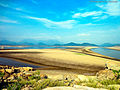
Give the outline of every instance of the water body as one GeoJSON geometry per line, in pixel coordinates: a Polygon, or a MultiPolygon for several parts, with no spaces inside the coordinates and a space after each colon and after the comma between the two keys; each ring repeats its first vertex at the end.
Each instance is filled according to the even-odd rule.
{"type": "Polygon", "coordinates": [[[43,68],[45,66],[39,66],[28,64],[21,62],[13,60],[8,58],[4,58],[0,57],[0,64],[3,65],[8,65],[18,67],[28,67],[39,68],[43,68]]]}
{"type": "MultiPolygon", "coordinates": [[[[60,47],[52,46],[33,46],[29,47],[4,47],[4,49],[51,49],[58,48],[62,49],[71,48],[71,47],[63,47],[59,46],[60,47]]],[[[1,49],[3,49],[3,47],[0,48],[1,49]]],[[[73,48],[74,48],[76,47],[72,47],[73,48]]]]}
{"type": "MultiPolygon", "coordinates": [[[[37,66],[29,64],[24,63],[17,61],[7,58],[1,58],[0,56],[0,64],[5,65],[7,65],[19,67],[28,67],[39,68],[43,68],[43,66],[37,66]]],[[[42,46],[44,47],[40,46],[33,46],[29,47],[4,47],[4,49],[48,49],[52,48],[50,49],[57,48],[64,49],[67,48],[71,48],[69,47],[62,47],[48,46],[42,46]]],[[[3,49],[3,47],[0,47],[0,49],[3,49]]]]}
{"type": "Polygon", "coordinates": [[[120,59],[120,51],[116,50],[109,49],[105,48],[92,48],[94,49],[90,49],[93,51],[100,54],[111,57],[118,59],[120,59]]]}

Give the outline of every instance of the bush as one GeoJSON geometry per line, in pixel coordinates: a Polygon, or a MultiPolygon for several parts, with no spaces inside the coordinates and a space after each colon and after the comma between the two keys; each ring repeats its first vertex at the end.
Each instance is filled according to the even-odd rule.
{"type": "Polygon", "coordinates": [[[0,72],[0,77],[3,77],[4,75],[4,73],[0,72]]]}
{"type": "Polygon", "coordinates": [[[37,81],[41,79],[41,77],[37,75],[38,76],[34,75],[31,75],[33,76],[29,76],[28,79],[31,80],[36,79],[37,81]]]}
{"type": "Polygon", "coordinates": [[[120,77],[120,70],[112,70],[115,74],[116,75],[116,79],[119,79],[120,77]]]}

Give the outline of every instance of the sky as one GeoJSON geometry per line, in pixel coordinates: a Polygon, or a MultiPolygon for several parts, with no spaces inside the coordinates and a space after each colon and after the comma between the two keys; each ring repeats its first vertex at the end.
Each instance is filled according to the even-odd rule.
{"type": "Polygon", "coordinates": [[[46,40],[58,40],[64,43],[73,42],[80,43],[84,43],[84,42],[97,44],[108,43],[120,43],[120,0],[106,0],[102,0],[104,2],[96,2],[101,0],[1,0],[0,0],[0,40],[20,41],[25,39],[46,40]]]}

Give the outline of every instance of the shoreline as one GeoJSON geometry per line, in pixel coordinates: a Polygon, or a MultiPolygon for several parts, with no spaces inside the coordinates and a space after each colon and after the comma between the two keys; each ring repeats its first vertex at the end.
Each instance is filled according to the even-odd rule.
{"type": "MultiPolygon", "coordinates": [[[[97,70],[93,71],[95,70],[89,70],[79,69],[75,68],[77,69],[72,68],[62,67],[57,66],[47,65],[40,64],[38,63],[39,64],[33,63],[29,63],[31,62],[27,61],[16,59],[12,57],[13,58],[7,57],[6,56],[1,58],[6,58],[10,59],[24,63],[34,65],[43,66],[45,67],[39,68],[32,68],[35,70],[41,70],[41,73],[46,74],[67,74],[65,73],[72,74],[80,74],[90,76],[96,75],[96,73],[100,70],[95,71],[97,70]]],[[[13,66],[7,65],[1,65],[4,66],[8,66],[12,67],[13,66]]],[[[101,70],[105,69],[103,68],[104,69],[99,69],[101,70]]]]}
{"type": "MultiPolygon", "coordinates": [[[[81,70],[84,70],[85,69],[85,67],[84,68],[81,68],[79,69],[77,68],[77,66],[80,66],[80,65],[74,65],[75,64],[57,63],[57,62],[50,62],[49,60],[48,63],[60,64],[63,65],[63,66],[47,65],[42,63],[37,63],[37,62],[34,62],[28,59],[17,58],[18,57],[2,56],[3,58],[8,58],[8,59],[11,59],[16,61],[23,62],[23,63],[32,64],[32,65],[44,66],[49,68],[36,68],[36,69],[77,69],[80,70],[81,69],[81,70]],[[68,67],[64,67],[64,66],[68,66],[68,67]]],[[[89,69],[85,71],[98,71],[98,70],[89,70],[89,69]]],[[[104,68],[98,66],[98,68],[100,68],[100,69],[104,69],[104,68]]],[[[83,67],[84,65],[81,65],[81,67],[83,67]]],[[[94,69],[94,67],[91,67],[92,69],[94,69]]],[[[1,56],[0,56],[1,57],[1,56]]],[[[90,66],[89,67],[90,67],[90,66]]]]}
{"type": "MultiPolygon", "coordinates": [[[[83,53],[84,54],[93,56],[107,59],[118,61],[120,61],[120,59],[119,59],[112,57],[106,56],[95,52],[90,49],[96,48],[100,48],[98,47],[92,47],[94,48],[91,47],[86,49],[84,48],[83,52],[80,52],[76,50],[77,51],[73,51],[71,52],[83,53]]],[[[76,49],[77,49],[77,48],[76,47],[76,49]]],[[[78,47],[78,49],[79,49],[79,48],[78,47]]],[[[115,50],[115,49],[114,48],[114,50],[115,50]]]]}
{"type": "Polygon", "coordinates": [[[116,47],[105,47],[108,49],[120,51],[120,46],[116,47]]]}
{"type": "MultiPolygon", "coordinates": [[[[70,50],[70,49],[63,49],[61,50],[61,49],[42,49],[41,51],[40,49],[34,49],[34,50],[22,50],[20,49],[20,50],[2,50],[2,52],[0,52],[0,53],[2,53],[2,55],[0,55],[0,57],[9,58],[16,60],[16,61],[19,61],[24,63],[32,64],[32,65],[39,65],[39,66],[42,66],[43,65],[43,66],[49,66],[47,68],[36,68],[41,70],[63,70],[63,71],[66,71],[66,70],[76,70],[76,71],[81,71],[81,72],[85,70],[86,72],[83,73],[93,72],[93,73],[96,73],[97,71],[102,70],[105,68],[105,65],[104,65],[106,61],[106,60],[108,61],[108,60],[111,61],[110,59],[107,58],[107,59],[104,57],[101,58],[101,56],[98,57],[98,56],[97,57],[95,55],[90,55],[89,53],[94,53],[94,52],[91,52],[91,50],[90,49],[84,52],[83,54],[85,54],[85,55],[76,55],[74,53],[77,53],[80,54],[81,52],[80,52],[80,49],[72,49],[70,50]],[[72,60],[70,63],[69,60],[68,61],[66,57],[67,55],[70,55],[70,58],[73,55],[74,57],[73,58],[75,57],[76,58],[76,57],[81,57],[82,58],[83,57],[83,58],[90,57],[91,59],[90,60],[92,60],[92,58],[95,59],[96,62],[96,59],[101,59],[97,61],[101,62],[101,63],[97,63],[97,62],[95,63],[93,59],[93,62],[90,63],[90,62],[84,62],[84,61],[81,62],[81,61],[79,62],[79,61],[76,61],[76,62],[71,59],[70,60],[72,60]],[[65,60],[63,62],[59,60],[62,60],[61,56],[58,55],[57,54],[67,54],[63,59],[65,60]],[[57,60],[57,61],[54,58],[53,56],[55,56],[57,60]],[[79,51],[79,52],[72,52],[76,50],[76,51],[79,51]],[[9,53],[9,54],[5,54],[5,53],[9,53]],[[35,54],[34,52],[36,52],[35,54]],[[88,54],[87,56],[86,54],[88,54]],[[57,55],[56,57],[55,55],[57,55]],[[64,59],[65,57],[66,59],[64,59]],[[92,65],[91,63],[93,63],[92,65]],[[102,62],[103,64],[101,64],[102,62]],[[87,53],[84,53],[87,52],[87,53]],[[104,61],[101,61],[104,60],[104,61]],[[90,52],[88,53],[88,52],[90,52]],[[10,53],[12,53],[10,54],[10,53]],[[49,54],[51,54],[49,55],[49,54]],[[95,58],[97,58],[95,59],[95,58]],[[102,58],[104,58],[102,59],[102,58]],[[17,53],[16,52],[17,52],[17,53]],[[16,54],[15,54],[16,53],[16,54]],[[59,56],[59,57],[58,56],[59,56]],[[37,57],[37,58],[36,58],[37,57]],[[58,58],[57,58],[58,57],[58,58]],[[61,58],[61,59],[60,59],[61,58]],[[103,62],[104,62],[104,63],[103,62]]],[[[118,61],[112,60],[112,62],[117,62],[118,61]]],[[[95,53],[96,54],[96,53],[95,53]]],[[[69,59],[69,58],[68,58],[69,59]]],[[[88,58],[89,59],[89,58],[88,58]]]]}

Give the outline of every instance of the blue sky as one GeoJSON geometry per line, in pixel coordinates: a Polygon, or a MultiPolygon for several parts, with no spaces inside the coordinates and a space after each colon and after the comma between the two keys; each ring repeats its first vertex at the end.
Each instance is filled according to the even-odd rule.
{"type": "Polygon", "coordinates": [[[96,44],[109,43],[120,43],[120,1],[116,0],[111,0],[114,2],[90,2],[94,0],[0,0],[0,40],[4,40],[19,41],[25,39],[46,40],[58,40],[65,43],[71,42],[75,42],[80,43],[87,42],[96,44]]]}

